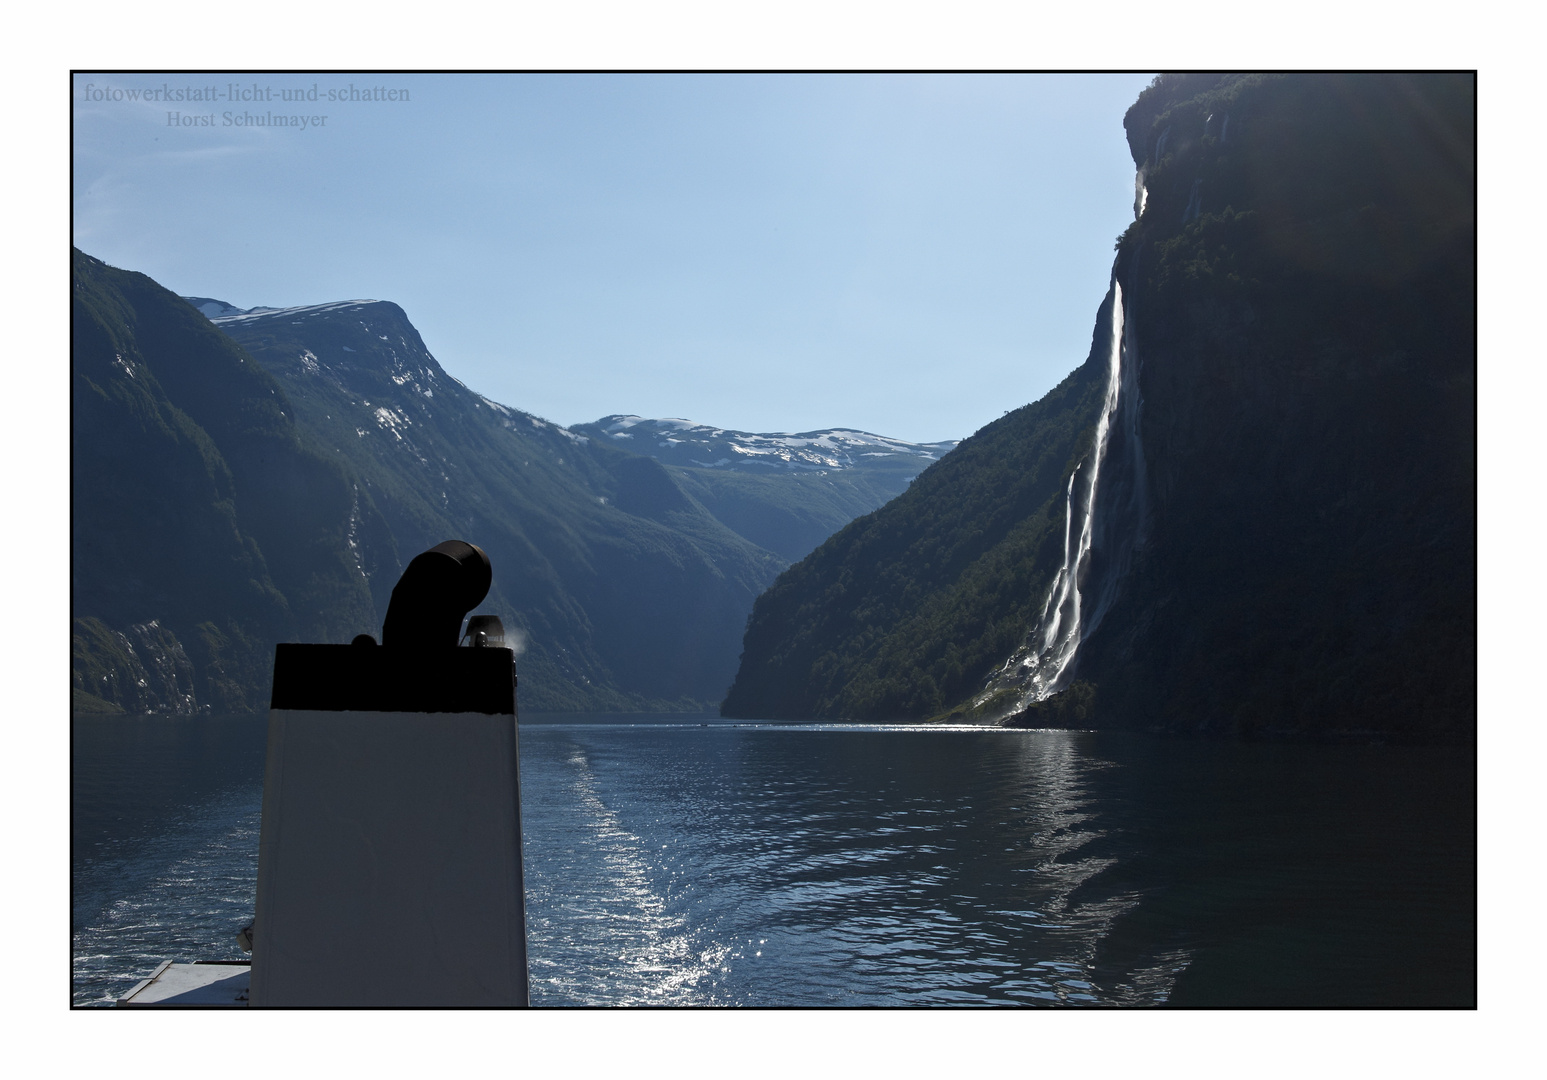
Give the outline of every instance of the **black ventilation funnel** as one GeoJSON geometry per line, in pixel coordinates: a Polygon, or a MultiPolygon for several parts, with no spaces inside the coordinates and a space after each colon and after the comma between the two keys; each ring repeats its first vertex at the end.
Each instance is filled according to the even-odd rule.
{"type": "Polygon", "coordinates": [[[393,590],[383,625],[383,646],[395,648],[456,648],[464,616],[485,598],[492,581],[491,561],[480,547],[462,541],[452,540],[441,543],[415,557],[408,565],[393,590]]]}

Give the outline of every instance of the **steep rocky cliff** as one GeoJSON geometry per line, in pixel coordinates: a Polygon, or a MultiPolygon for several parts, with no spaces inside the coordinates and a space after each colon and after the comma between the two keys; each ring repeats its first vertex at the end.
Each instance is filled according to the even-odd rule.
{"type": "MultiPolygon", "coordinates": [[[[1473,79],[1465,75],[1162,77],[1131,108],[1124,122],[1143,186],[1144,212],[1120,242],[1118,276],[1127,286],[1130,340],[1142,403],[1143,504],[1105,504],[1108,565],[1092,566],[1093,592],[1115,575],[1113,606],[1081,646],[1076,675],[1096,687],[1096,712],[1103,724],[1211,732],[1403,733],[1432,738],[1465,738],[1475,727],[1475,311],[1473,79]],[[1139,540],[1126,574],[1111,565],[1115,537],[1139,540]]],[[[1114,475],[1131,458],[1113,453],[1114,475]]]]}
{"type": "Polygon", "coordinates": [[[957,715],[1220,734],[1469,737],[1475,726],[1475,311],[1473,78],[1463,75],[1252,76],[1161,76],[1124,118],[1138,173],[1134,224],[1119,241],[1112,293],[1099,316],[1092,356],[1059,391],[966,441],[889,506],[852,525],[787,573],[755,606],[736,687],[725,706],[735,714],[882,718],[957,715]],[[1006,461],[1036,477],[1050,462],[1058,484],[1025,501],[1003,477],[1006,461]],[[1016,551],[1002,543],[1025,530],[1041,539],[1016,551]],[[976,549],[949,538],[984,537],[976,549]],[[1000,551],[983,562],[983,541],[1000,551]]]}

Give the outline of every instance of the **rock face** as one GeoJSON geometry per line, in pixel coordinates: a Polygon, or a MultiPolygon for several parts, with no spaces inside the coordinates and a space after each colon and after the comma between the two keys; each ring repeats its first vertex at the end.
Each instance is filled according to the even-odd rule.
{"type": "Polygon", "coordinates": [[[350,479],[304,436],[280,385],[190,306],[143,275],[118,270],[76,251],[73,266],[72,331],[72,587],[76,696],[84,705],[140,711],[244,711],[265,706],[273,643],[279,640],[347,640],[354,627],[374,621],[371,595],[344,539],[351,534],[370,560],[390,558],[390,540],[368,503],[356,505],[350,479]]]}
{"type": "Polygon", "coordinates": [[[1106,365],[1113,297],[1102,307],[1091,359],[1046,399],[982,431],[922,476],[904,497],[846,529],[785,575],[756,605],[729,710],[738,715],[881,718],[1025,712],[1013,718],[1215,734],[1370,735],[1465,741],[1475,731],[1475,312],[1473,79],[1462,76],[1212,76],[1160,77],[1124,119],[1139,176],[1135,223],[1119,241],[1113,292],[1123,298],[1120,368],[1106,365]],[[1062,569],[1077,585],[1078,642],[1052,684],[1039,689],[1006,673],[1043,650],[1038,635],[1068,632],[1070,622],[1050,620],[1062,569]],[[999,466],[1006,461],[1054,483],[1017,487],[999,466]],[[1096,462],[1101,470],[1088,522],[1078,501],[1096,462]],[[1079,708],[1058,701],[1073,684],[1079,708]]]}
{"type": "Polygon", "coordinates": [[[72,692],[81,711],[197,715],[201,710],[196,693],[194,668],[177,637],[155,622],[132,625],[122,632],[111,631],[96,618],[74,619],[72,642],[72,692]]]}
{"type": "Polygon", "coordinates": [[[1124,121],[1146,191],[1145,211],[1120,244],[1118,275],[1125,282],[1141,392],[1147,519],[1111,506],[1107,532],[1144,538],[1101,626],[1082,644],[1077,676],[1094,684],[1100,723],[1220,733],[1398,733],[1433,739],[1470,738],[1476,727],[1474,92],[1471,76],[1165,77],[1141,96],[1124,121]]]}

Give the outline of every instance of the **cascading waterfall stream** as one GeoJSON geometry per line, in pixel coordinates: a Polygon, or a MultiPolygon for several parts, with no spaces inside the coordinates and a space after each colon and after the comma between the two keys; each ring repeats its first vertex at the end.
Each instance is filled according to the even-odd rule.
{"type": "Polygon", "coordinates": [[[1092,547],[1102,564],[1087,595],[1088,607],[1081,629],[1082,639],[1092,635],[1117,596],[1118,584],[1128,572],[1134,551],[1143,547],[1147,538],[1149,523],[1147,471],[1141,435],[1142,398],[1138,380],[1139,365],[1132,318],[1123,318],[1120,385],[1109,431],[1109,454],[1114,446],[1121,451],[1118,470],[1103,487],[1101,502],[1090,514],[1096,533],[1092,547]]]}
{"type": "Polygon", "coordinates": [[[1107,450],[1112,421],[1121,397],[1124,314],[1121,287],[1114,276],[1109,293],[1111,333],[1109,337],[1107,386],[1090,454],[1072,472],[1067,489],[1063,562],[1054,579],[1038,623],[1020,648],[995,675],[977,704],[1011,687],[1021,691],[1016,709],[1041,700],[1061,689],[1082,637],[1082,581],[1089,564],[1095,532],[1095,512],[1102,463],[1107,450]]]}
{"type": "MultiPolygon", "coordinates": [[[[1134,549],[1143,545],[1148,523],[1147,486],[1140,427],[1141,401],[1138,379],[1137,351],[1124,307],[1122,287],[1114,270],[1108,296],[1110,330],[1107,347],[1107,386],[1090,453],[1072,472],[1067,488],[1062,565],[1055,576],[1035,627],[1029,632],[1024,643],[993,676],[974,704],[980,707],[1004,691],[1017,691],[1009,711],[1018,711],[1061,690],[1071,672],[1081,642],[1098,626],[1117,594],[1117,583],[1128,569],[1134,549]],[[1119,473],[1110,490],[1100,489],[1101,471],[1115,430],[1122,449],[1119,473]],[[1094,548],[1101,568],[1094,581],[1088,581],[1094,548]]],[[[1147,205],[1143,168],[1136,178],[1136,219],[1147,205]]]]}

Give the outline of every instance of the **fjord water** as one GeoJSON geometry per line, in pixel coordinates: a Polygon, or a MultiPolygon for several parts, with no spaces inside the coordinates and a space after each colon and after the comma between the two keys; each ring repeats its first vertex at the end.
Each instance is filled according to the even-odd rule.
{"type": "MultiPolygon", "coordinates": [[[[520,729],[532,1003],[536,1005],[1374,1005],[1465,1006],[1475,1004],[1475,785],[1470,749],[1189,742],[1110,733],[759,723],[629,717],[528,716],[520,729]]],[[[233,934],[253,911],[264,719],[188,720],[76,718],[72,834],[74,1002],[109,1003],[162,961],[237,957],[233,934]]]]}

